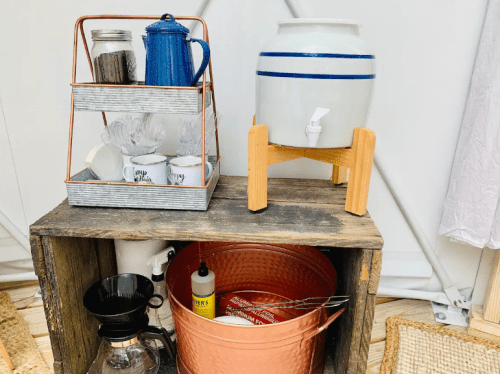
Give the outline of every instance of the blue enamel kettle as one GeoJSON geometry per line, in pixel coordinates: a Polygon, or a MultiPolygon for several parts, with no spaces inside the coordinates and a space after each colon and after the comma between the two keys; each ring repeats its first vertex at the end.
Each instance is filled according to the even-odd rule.
{"type": "Polygon", "coordinates": [[[146,48],[146,71],[145,84],[156,86],[195,86],[208,65],[210,57],[210,50],[209,46],[205,41],[197,39],[188,39],[187,37],[189,30],[177,22],[171,14],[164,14],[159,21],[150,25],[146,28],[147,36],[143,36],[144,43],[146,48]],[[190,42],[198,42],[202,46],[203,52],[203,59],[200,67],[195,75],[191,47],[190,42]]]}

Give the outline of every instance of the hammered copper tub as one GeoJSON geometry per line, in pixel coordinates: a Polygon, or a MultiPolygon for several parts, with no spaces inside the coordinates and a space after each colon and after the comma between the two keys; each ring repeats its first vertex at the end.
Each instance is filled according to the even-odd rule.
{"type": "MultiPolygon", "coordinates": [[[[177,372],[184,374],[319,374],[324,370],[324,347],[326,328],[341,312],[336,313],[329,317],[326,308],[305,311],[273,310],[294,319],[280,323],[262,326],[239,326],[220,323],[199,316],[191,311],[191,296],[190,275],[198,268],[200,261],[205,261],[210,269],[216,273],[216,295],[238,291],[261,291],[261,299],[254,297],[253,302],[264,302],[302,299],[315,296],[329,296],[334,294],[337,282],[336,272],[329,260],[319,251],[313,247],[305,246],[208,242],[192,244],[182,250],[171,262],[167,274],[170,304],[174,316],[178,347],[177,372]]],[[[260,295],[254,292],[241,295],[260,295]]]]}

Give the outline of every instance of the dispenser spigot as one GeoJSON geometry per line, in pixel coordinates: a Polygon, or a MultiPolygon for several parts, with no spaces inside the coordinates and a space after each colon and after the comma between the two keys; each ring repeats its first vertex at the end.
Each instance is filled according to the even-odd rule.
{"type": "Polygon", "coordinates": [[[312,117],[311,116],[310,124],[307,126],[305,131],[307,135],[308,139],[308,143],[309,147],[316,147],[322,128],[319,124],[322,117],[328,113],[329,113],[330,109],[317,107],[312,117]]]}

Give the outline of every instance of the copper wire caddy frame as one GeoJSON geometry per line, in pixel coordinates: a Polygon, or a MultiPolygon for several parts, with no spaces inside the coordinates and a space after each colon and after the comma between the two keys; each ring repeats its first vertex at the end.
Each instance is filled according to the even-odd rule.
{"type": "MultiPolygon", "coordinates": [[[[207,94],[207,89],[211,90],[211,100],[215,124],[216,155],[215,166],[209,181],[205,183],[205,168],[202,166],[202,186],[194,186],[138,184],[123,181],[119,182],[109,182],[97,180],[74,180],[77,176],[82,174],[85,170],[71,177],[71,168],[73,133],[75,110],[75,97],[73,89],[71,96],[71,104],[69,138],[66,180],[70,205],[109,206],[138,207],[149,208],[152,206],[122,205],[109,205],[105,203],[107,196],[103,196],[103,203],[72,203],[72,196],[70,196],[70,190],[72,186],[111,186],[118,189],[132,187],[140,189],[146,188],[150,191],[155,190],[160,197],[165,188],[174,189],[180,193],[188,191],[193,192],[206,192],[206,205],[201,207],[184,207],[181,203],[183,199],[187,201],[191,196],[185,194],[179,198],[181,204],[172,205],[165,201],[163,206],[155,204],[156,209],[206,210],[220,175],[220,156],[218,136],[218,129],[211,56],[208,65],[210,80],[207,85],[207,68],[203,74],[202,85],[193,87],[177,86],[149,86],[141,84],[133,85],[120,85],[89,83],[76,83],[78,34],[81,34],[84,47],[93,79],[94,77],[93,65],[83,26],[84,21],[109,19],[120,20],[159,20],[162,16],[114,15],[93,15],[80,17],[75,24],[74,35],[72,78],[72,87],[121,88],[167,90],[185,90],[201,92],[202,135],[201,148],[202,165],[205,165],[206,157],[205,143],[206,135],[205,131],[207,94]]],[[[190,16],[175,16],[175,20],[188,20],[201,22],[203,29],[203,40],[210,45],[207,26],[202,18],[190,16]]],[[[105,127],[107,122],[104,110],[102,114],[105,127]]],[[[88,193],[95,194],[95,188],[88,193]]]]}

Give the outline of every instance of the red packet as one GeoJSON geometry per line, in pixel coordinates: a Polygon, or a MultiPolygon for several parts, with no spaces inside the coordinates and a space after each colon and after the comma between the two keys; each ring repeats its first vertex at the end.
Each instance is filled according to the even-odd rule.
{"type": "Polygon", "coordinates": [[[267,310],[255,309],[241,310],[241,308],[256,306],[257,305],[233,293],[229,293],[219,298],[219,311],[221,315],[236,316],[243,318],[257,325],[263,325],[277,323],[286,321],[286,319],[278,315],[267,310]]]}

